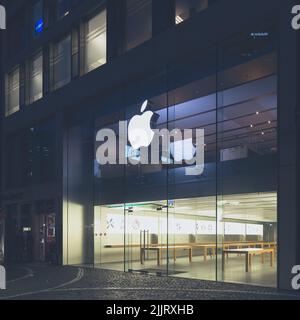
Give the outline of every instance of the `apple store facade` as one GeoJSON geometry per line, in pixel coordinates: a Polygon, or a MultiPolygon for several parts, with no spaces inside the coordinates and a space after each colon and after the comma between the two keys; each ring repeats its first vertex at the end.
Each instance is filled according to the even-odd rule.
{"type": "MultiPolygon", "coordinates": [[[[271,24],[260,28],[248,30],[181,59],[166,62],[157,70],[153,70],[150,76],[123,85],[112,94],[108,94],[93,111],[84,123],[76,113],[70,120],[67,138],[67,149],[64,153],[64,164],[67,173],[64,180],[63,231],[63,264],[88,265],[96,268],[188,278],[234,282],[277,287],[278,227],[277,220],[278,196],[278,131],[277,127],[278,83],[278,29],[271,24]],[[166,129],[170,130],[204,129],[204,171],[198,175],[186,175],[188,163],[174,164],[174,153],[170,152],[168,163],[154,164],[101,164],[97,161],[96,153],[101,144],[96,138],[100,129],[111,129],[118,134],[114,143],[119,144],[118,127],[120,121],[129,121],[136,115],[143,117],[140,106],[148,99],[147,111],[152,111],[150,129],[166,129]]],[[[140,154],[126,140],[124,153],[128,159],[139,162],[140,154]]],[[[116,160],[120,159],[120,149],[112,154],[107,149],[107,155],[116,160]]]]}

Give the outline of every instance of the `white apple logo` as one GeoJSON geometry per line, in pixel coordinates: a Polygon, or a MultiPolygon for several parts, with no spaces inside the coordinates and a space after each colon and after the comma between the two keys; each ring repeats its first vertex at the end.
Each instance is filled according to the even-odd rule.
{"type": "Polygon", "coordinates": [[[128,128],[128,135],[129,141],[131,144],[134,150],[138,150],[142,147],[149,147],[153,139],[154,135],[154,133],[151,128],[150,123],[151,125],[151,120],[154,114],[152,111],[143,112],[147,109],[148,104],[148,100],[146,100],[143,104],[141,108],[141,111],[142,115],[137,115],[133,117],[130,121],[128,128]]]}

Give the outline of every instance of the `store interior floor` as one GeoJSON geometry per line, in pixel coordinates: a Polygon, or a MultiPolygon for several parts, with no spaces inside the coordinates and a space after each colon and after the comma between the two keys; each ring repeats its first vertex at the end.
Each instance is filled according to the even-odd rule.
{"type": "MultiPolygon", "coordinates": [[[[188,263],[188,258],[184,257],[178,258],[175,264],[170,260],[168,269],[170,276],[185,278],[216,281],[216,271],[218,276],[218,281],[222,281],[236,283],[240,283],[270,287],[276,287],[277,283],[276,260],[273,267],[270,266],[269,258],[266,258],[264,264],[261,263],[261,258],[258,256],[253,257],[252,266],[252,270],[248,272],[245,272],[245,256],[232,256],[226,259],[224,274],[222,271],[222,261],[221,255],[218,255],[216,268],[216,260],[213,258],[209,258],[205,262],[202,257],[194,257],[192,263],[188,263]]],[[[132,270],[135,272],[148,271],[154,274],[160,272],[165,275],[167,270],[166,260],[163,260],[162,266],[157,266],[155,258],[152,260],[147,260],[144,265],[137,261],[130,263],[125,266],[125,271],[132,270]]],[[[124,271],[124,262],[118,263],[109,263],[93,266],[96,268],[106,269],[120,271],[124,271]]]]}

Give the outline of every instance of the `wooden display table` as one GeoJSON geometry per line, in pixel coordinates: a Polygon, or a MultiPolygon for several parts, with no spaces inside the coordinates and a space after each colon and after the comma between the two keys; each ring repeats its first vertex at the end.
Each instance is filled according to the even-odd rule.
{"type": "Polygon", "coordinates": [[[198,248],[203,249],[204,253],[203,252],[204,260],[205,261],[207,260],[208,250],[211,250],[212,254],[212,256],[215,256],[216,254],[216,244],[192,244],[190,245],[194,248],[198,248]]]}
{"type": "Polygon", "coordinates": [[[245,256],[246,261],[245,262],[245,266],[246,272],[250,272],[248,271],[251,270],[252,266],[252,256],[257,255],[261,255],[261,260],[263,264],[264,262],[264,255],[266,254],[270,254],[270,262],[271,268],[274,264],[274,249],[270,248],[246,248],[242,249],[224,249],[222,253],[222,271],[225,271],[225,256],[227,256],[230,254],[237,254],[241,255],[244,254],[245,256]]]}
{"type": "Polygon", "coordinates": [[[174,263],[176,260],[176,251],[179,250],[188,250],[189,254],[189,261],[191,264],[192,260],[192,246],[178,245],[179,246],[174,245],[176,246],[152,246],[144,248],[141,248],[141,252],[140,256],[141,260],[141,264],[144,264],[145,259],[145,255],[147,251],[153,251],[157,253],[157,265],[160,266],[161,264],[162,255],[162,251],[171,250],[173,250],[174,263]]]}

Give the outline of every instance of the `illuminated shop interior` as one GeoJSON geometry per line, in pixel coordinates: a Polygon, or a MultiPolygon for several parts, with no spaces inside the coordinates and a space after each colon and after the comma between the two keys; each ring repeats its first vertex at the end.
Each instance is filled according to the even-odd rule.
{"type": "Polygon", "coordinates": [[[125,255],[125,268],[132,272],[168,273],[175,276],[214,280],[217,266],[219,275],[223,275],[225,281],[236,282],[248,282],[273,286],[276,279],[276,256],[271,267],[271,254],[265,253],[264,261],[259,253],[253,257],[251,264],[251,272],[245,272],[245,257],[240,254],[234,254],[226,257],[225,268],[222,273],[222,250],[229,246],[233,248],[270,248],[276,252],[277,233],[276,233],[277,219],[276,215],[277,201],[276,192],[255,194],[240,194],[228,196],[223,196],[221,200],[216,201],[215,197],[194,198],[131,204],[99,206],[95,208],[95,256],[95,265],[104,268],[116,270],[124,270],[124,253],[125,255]],[[150,248],[162,248],[160,262],[158,262],[157,251],[150,248]],[[190,252],[192,248],[192,260],[189,259],[190,252]],[[140,257],[145,249],[144,257],[140,257]],[[124,244],[124,229],[125,231],[125,247],[124,244]],[[176,249],[176,259],[173,258],[176,249]]]}

